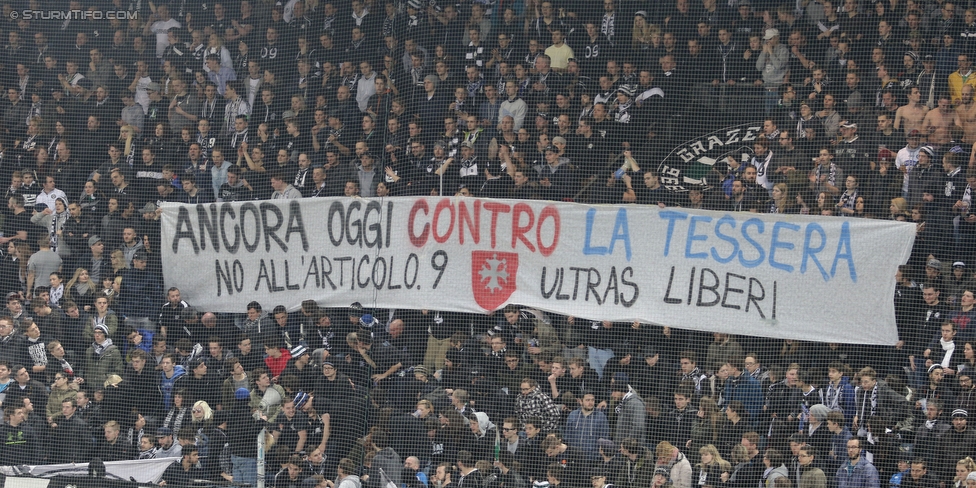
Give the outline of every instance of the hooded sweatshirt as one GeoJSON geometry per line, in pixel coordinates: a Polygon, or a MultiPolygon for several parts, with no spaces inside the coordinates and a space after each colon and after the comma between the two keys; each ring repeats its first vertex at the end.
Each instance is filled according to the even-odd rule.
{"type": "Polygon", "coordinates": [[[374,479],[381,480],[380,472],[384,475],[397,486],[401,486],[401,473],[403,464],[398,454],[390,447],[386,447],[376,453],[371,470],[375,471],[375,475],[370,477],[370,482],[374,479]]]}
{"type": "Polygon", "coordinates": [[[164,407],[167,411],[172,405],[172,395],[175,390],[175,384],[180,378],[186,375],[185,369],[179,365],[175,365],[173,374],[171,378],[167,378],[165,372],[160,372],[160,381],[159,390],[163,397],[164,407]]]}
{"type": "Polygon", "coordinates": [[[487,413],[483,412],[476,412],[475,415],[478,420],[479,433],[478,437],[483,438],[489,430],[496,428],[495,424],[490,421],[487,413]]]}
{"type": "Polygon", "coordinates": [[[580,450],[592,461],[599,459],[599,449],[597,443],[598,439],[610,437],[608,420],[602,411],[595,410],[588,415],[584,415],[581,409],[577,409],[570,413],[564,428],[564,439],[567,444],[580,450]]]}

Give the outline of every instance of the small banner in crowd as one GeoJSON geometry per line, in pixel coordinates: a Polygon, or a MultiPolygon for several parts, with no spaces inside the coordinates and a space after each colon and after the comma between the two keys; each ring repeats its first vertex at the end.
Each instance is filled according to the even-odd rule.
{"type": "Polygon", "coordinates": [[[267,310],[281,303],[290,310],[298,309],[302,300],[312,299],[326,306],[345,306],[356,301],[382,308],[412,308],[481,313],[496,310],[510,303],[588,319],[643,322],[681,328],[780,338],[846,343],[893,344],[897,339],[892,300],[896,267],[907,260],[914,242],[915,225],[892,221],[703,211],[635,205],[595,206],[567,203],[446,197],[401,197],[382,199],[306,199],[196,205],[163,205],[161,258],[167,285],[179,287],[188,303],[210,311],[244,313],[247,302],[258,300],[267,310]]]}
{"type": "MultiPolygon", "coordinates": [[[[158,483],[167,467],[175,462],[179,462],[180,458],[168,458],[104,462],[107,480],[115,480],[130,481],[140,483],[158,483]]],[[[7,486],[11,486],[9,480],[15,479],[24,484],[29,483],[29,478],[13,478],[14,476],[25,475],[47,478],[62,477],[86,477],[88,473],[88,463],[79,464],[61,464],[3,467],[0,471],[8,477],[7,486]]],[[[117,485],[105,483],[104,486],[117,486],[117,485]]]]}
{"type": "Polygon", "coordinates": [[[728,168],[727,157],[732,157],[744,163],[748,162],[754,154],[753,145],[762,132],[763,124],[759,122],[728,127],[714,131],[678,145],[662,161],[658,169],[661,185],[672,191],[685,191],[690,188],[708,187],[719,183],[720,178],[708,178],[713,169],[724,175],[728,168]]]}

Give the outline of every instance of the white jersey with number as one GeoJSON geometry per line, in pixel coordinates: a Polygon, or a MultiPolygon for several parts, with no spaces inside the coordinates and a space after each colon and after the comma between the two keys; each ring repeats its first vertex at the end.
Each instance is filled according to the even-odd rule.
{"type": "Polygon", "coordinates": [[[917,165],[921,149],[921,145],[914,149],[907,146],[899,150],[895,159],[895,164],[898,169],[904,172],[904,180],[902,188],[903,194],[907,194],[908,189],[909,175],[912,169],[917,165]]]}

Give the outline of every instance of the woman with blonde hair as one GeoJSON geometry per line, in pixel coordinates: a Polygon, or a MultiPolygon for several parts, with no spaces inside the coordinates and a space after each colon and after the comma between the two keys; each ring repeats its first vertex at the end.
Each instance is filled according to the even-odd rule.
{"type": "Polygon", "coordinates": [[[416,405],[415,416],[421,420],[425,420],[433,414],[435,410],[433,404],[429,400],[423,399],[418,401],[416,405]]]}
{"type": "Polygon", "coordinates": [[[724,484],[728,481],[732,467],[730,463],[721,458],[717,448],[713,444],[709,444],[699,448],[700,462],[697,466],[699,471],[698,482],[698,486],[705,487],[711,487],[720,486],[724,484]]]}
{"type": "Polygon", "coordinates": [[[111,252],[110,257],[112,265],[113,273],[117,275],[119,273],[123,270],[128,268],[124,255],[122,251],[117,249],[117,250],[111,252]]]}
{"type": "Polygon", "coordinates": [[[972,458],[967,456],[956,463],[955,472],[955,476],[952,487],[955,488],[963,488],[967,486],[967,479],[970,473],[976,472],[976,462],[972,458]]]}
{"type": "Polygon", "coordinates": [[[19,143],[21,149],[28,152],[28,154],[34,153],[38,149],[43,149],[44,147],[42,143],[39,147],[38,143],[44,135],[44,122],[42,118],[35,116],[29,119],[25,135],[24,141],[15,141],[15,144],[19,143]]]}
{"type": "MultiPolygon", "coordinates": [[[[233,68],[234,62],[229,50],[224,45],[224,39],[219,35],[213,32],[208,39],[208,45],[205,52],[204,59],[208,56],[213,55],[218,55],[220,58],[220,63],[221,67],[233,68]]],[[[205,61],[204,63],[203,70],[208,73],[210,70],[205,61]]]]}
{"type": "Polygon", "coordinates": [[[741,486],[756,485],[756,480],[750,479],[746,479],[749,474],[749,470],[741,471],[750,464],[751,460],[747,448],[741,444],[735,444],[731,451],[731,459],[735,464],[727,481],[734,486],[743,485],[741,486]]]}
{"type": "Polygon", "coordinates": [[[902,197],[892,198],[889,208],[891,220],[907,220],[912,216],[906,199],[902,197]]]}
{"type": "Polygon", "coordinates": [[[193,431],[198,433],[198,434],[211,427],[213,415],[213,410],[206,401],[200,400],[194,403],[190,409],[191,417],[190,425],[193,431]]]}
{"type": "Polygon", "coordinates": [[[632,46],[634,50],[649,50],[651,46],[652,31],[657,27],[647,22],[647,11],[641,10],[635,13],[632,38],[632,46]]]}
{"type": "Polygon", "coordinates": [[[773,186],[772,193],[772,198],[768,212],[768,213],[787,214],[794,214],[799,213],[798,209],[790,199],[789,189],[787,183],[777,183],[773,186]]]}
{"type": "Polygon", "coordinates": [[[661,28],[658,25],[652,24],[648,27],[649,50],[658,50],[662,48],[663,37],[663,33],[661,28]]]}

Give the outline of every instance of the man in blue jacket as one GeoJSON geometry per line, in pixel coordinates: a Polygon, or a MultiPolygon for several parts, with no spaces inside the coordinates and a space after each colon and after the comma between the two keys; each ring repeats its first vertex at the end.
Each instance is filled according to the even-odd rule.
{"type": "Polygon", "coordinates": [[[744,360],[740,355],[729,359],[729,361],[720,367],[725,368],[728,375],[725,385],[725,396],[728,403],[736,400],[741,401],[750,415],[750,419],[758,419],[763,405],[763,395],[759,381],[749,374],[744,374],[744,360]]]}
{"type": "Polygon", "coordinates": [[[604,412],[595,409],[596,400],[593,392],[586,392],[579,401],[580,407],[569,414],[563,433],[563,438],[568,445],[582,452],[592,461],[599,459],[599,449],[597,441],[602,438],[609,438],[609,424],[604,412]]]}
{"type": "Polygon", "coordinates": [[[877,470],[862,454],[861,441],[857,438],[851,438],[847,443],[848,462],[844,463],[836,472],[836,480],[837,488],[879,488],[879,478],[877,470]]]}
{"type": "Polygon", "coordinates": [[[144,250],[137,250],[133,257],[132,268],[123,271],[120,295],[121,306],[119,311],[124,315],[127,321],[135,321],[131,325],[138,328],[148,328],[150,317],[156,317],[161,306],[162,296],[162,281],[157,274],[147,269],[148,256],[144,250]]]}

